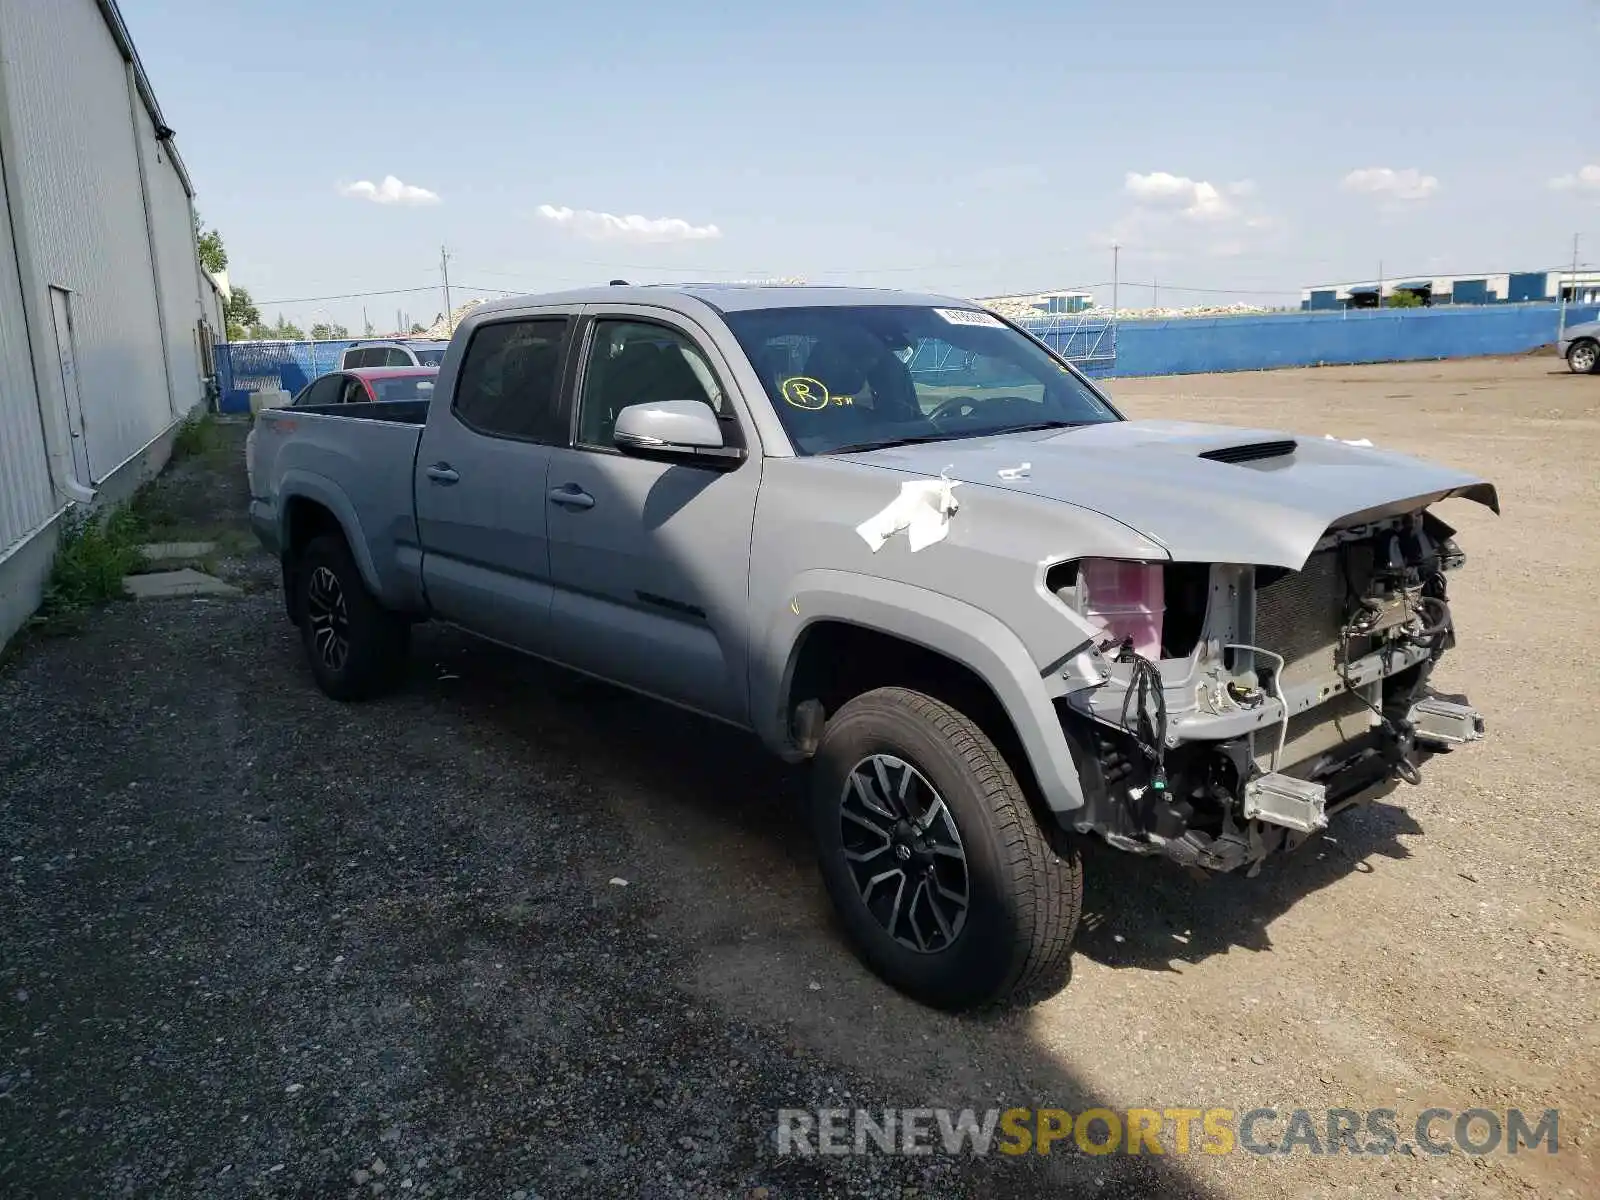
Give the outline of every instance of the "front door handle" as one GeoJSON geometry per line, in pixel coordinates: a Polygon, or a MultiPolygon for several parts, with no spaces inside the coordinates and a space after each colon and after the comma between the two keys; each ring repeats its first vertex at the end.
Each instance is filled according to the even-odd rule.
{"type": "Polygon", "coordinates": [[[430,481],[444,485],[450,485],[459,481],[460,477],[459,473],[447,464],[442,462],[431,465],[424,470],[430,481]]]}
{"type": "Polygon", "coordinates": [[[548,501],[574,509],[590,509],[596,504],[593,497],[574,484],[568,484],[561,487],[550,489],[547,495],[548,501]]]}

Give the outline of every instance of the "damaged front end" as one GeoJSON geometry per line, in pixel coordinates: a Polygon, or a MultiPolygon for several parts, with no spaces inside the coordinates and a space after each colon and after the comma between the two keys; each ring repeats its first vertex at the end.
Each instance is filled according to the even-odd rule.
{"type": "Polygon", "coordinates": [[[1452,529],[1430,512],[1418,511],[1326,531],[1298,572],[1279,566],[1081,561],[1055,564],[1045,578],[1048,590],[1104,633],[1065,668],[1070,690],[1056,704],[1078,768],[1086,803],[1071,816],[1079,832],[1094,831],[1119,848],[1220,871],[1252,866],[1326,828],[1328,818],[1391,777],[1417,783],[1419,761],[1428,750],[1481,739],[1484,720],[1467,705],[1433,695],[1428,686],[1433,667],[1455,641],[1446,578],[1464,562],[1452,529]]]}

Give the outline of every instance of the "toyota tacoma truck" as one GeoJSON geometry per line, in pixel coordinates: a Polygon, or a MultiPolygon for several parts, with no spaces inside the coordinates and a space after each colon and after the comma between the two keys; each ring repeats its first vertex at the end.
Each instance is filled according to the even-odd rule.
{"type": "Polygon", "coordinates": [[[823,879],[857,954],[886,980],[924,1003],[959,1010],[1050,989],[1064,979],[1082,896],[1081,839],[1220,872],[1247,869],[1318,834],[1333,816],[1394,776],[1414,782],[1427,753],[1482,737],[1480,714],[1429,689],[1430,672],[1455,639],[1446,582],[1464,555],[1433,505],[1456,496],[1499,510],[1494,486],[1468,473],[1334,438],[1125,417],[1097,385],[1024,329],[963,300],[866,289],[621,285],[483,305],[450,340],[431,400],[263,411],[249,452],[252,526],[282,564],[285,601],[321,690],[340,701],[373,697],[399,680],[412,624],[431,619],[751,731],[786,761],[809,761],[808,807],[823,879]]]}

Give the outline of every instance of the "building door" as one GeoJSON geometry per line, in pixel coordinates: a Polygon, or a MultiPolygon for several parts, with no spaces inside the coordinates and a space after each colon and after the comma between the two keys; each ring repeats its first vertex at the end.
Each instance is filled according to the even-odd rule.
{"type": "Polygon", "coordinates": [[[75,342],[71,316],[71,292],[53,286],[49,288],[57,358],[62,382],[67,427],[70,435],[73,466],[76,481],[87,488],[93,484],[86,441],[75,351],[75,342]]]}

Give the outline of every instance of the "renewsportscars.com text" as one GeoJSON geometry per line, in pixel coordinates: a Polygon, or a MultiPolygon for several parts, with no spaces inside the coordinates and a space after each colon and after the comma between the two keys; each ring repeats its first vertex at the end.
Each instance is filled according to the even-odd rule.
{"type": "Polygon", "coordinates": [[[1427,1108],[1406,1122],[1395,1109],[1249,1109],[1181,1107],[1115,1110],[1099,1107],[1075,1112],[1054,1108],[968,1109],[920,1108],[877,1110],[836,1108],[779,1110],[775,1141],[779,1155],[1012,1155],[1064,1153],[1149,1155],[1230,1154],[1241,1151],[1259,1155],[1290,1154],[1380,1156],[1413,1149],[1421,1154],[1445,1155],[1457,1150],[1473,1156],[1540,1150],[1553,1154],[1559,1149],[1559,1110],[1547,1109],[1528,1116],[1515,1107],[1508,1110],[1427,1108]]]}

